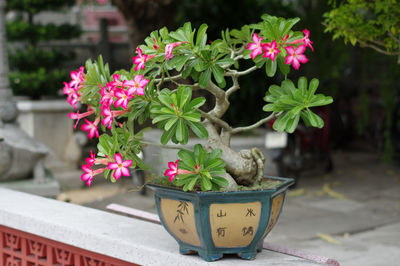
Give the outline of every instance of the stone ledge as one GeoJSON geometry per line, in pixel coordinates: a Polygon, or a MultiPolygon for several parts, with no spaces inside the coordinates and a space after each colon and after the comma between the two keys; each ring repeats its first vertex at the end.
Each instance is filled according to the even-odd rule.
{"type": "Polygon", "coordinates": [[[65,101],[67,100],[60,99],[56,99],[54,100],[36,100],[38,101],[30,100],[18,100],[17,103],[17,107],[20,112],[25,112],[34,111],[38,112],[42,111],[47,112],[68,111],[73,111],[73,108],[65,101]]]}
{"type": "Polygon", "coordinates": [[[255,261],[244,261],[233,256],[229,256],[215,263],[206,263],[197,256],[184,256],[179,254],[177,242],[159,225],[97,210],[72,204],[49,199],[7,189],[0,188],[0,224],[12,228],[97,253],[138,264],[145,265],[234,265],[242,264],[251,265],[319,265],[313,262],[290,256],[266,250],[259,254],[255,261]]]}

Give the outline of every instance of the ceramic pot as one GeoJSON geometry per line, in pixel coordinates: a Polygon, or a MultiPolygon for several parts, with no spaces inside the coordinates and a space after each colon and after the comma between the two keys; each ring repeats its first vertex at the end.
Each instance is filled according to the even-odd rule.
{"type": "Polygon", "coordinates": [[[257,252],[261,252],[264,239],[276,223],[284,203],[286,190],[294,181],[290,178],[266,177],[273,180],[277,180],[281,182],[278,186],[272,189],[225,192],[185,192],[175,188],[152,184],[147,185],[154,191],[156,206],[161,222],[168,232],[175,238],[179,245],[180,254],[191,254],[197,252],[205,261],[212,261],[222,258],[223,254],[236,254],[244,259],[255,259],[257,252]]]}

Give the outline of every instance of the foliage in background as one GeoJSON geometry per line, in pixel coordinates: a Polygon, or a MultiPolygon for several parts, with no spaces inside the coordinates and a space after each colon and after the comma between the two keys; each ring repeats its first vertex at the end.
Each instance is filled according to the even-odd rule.
{"type": "Polygon", "coordinates": [[[62,81],[68,77],[64,70],[58,68],[62,62],[71,58],[72,54],[66,54],[59,50],[55,49],[41,49],[37,47],[38,42],[56,40],[66,40],[80,36],[80,29],[76,26],[68,24],[54,25],[56,24],[43,24],[35,22],[35,15],[43,11],[60,11],[64,7],[72,6],[76,0],[9,0],[7,3],[7,10],[14,13],[15,19],[8,21],[6,26],[8,40],[14,44],[9,52],[10,73],[9,74],[10,83],[15,95],[20,95],[29,96],[32,98],[38,98],[45,95],[57,95],[57,92],[62,85],[62,81]]]}
{"type": "MultiPolygon", "coordinates": [[[[362,47],[369,47],[383,54],[400,56],[400,5],[400,1],[394,0],[377,0],[373,1],[365,0],[351,0],[343,1],[329,0],[334,8],[325,14],[326,31],[333,33],[333,39],[342,37],[346,43],[349,42],[354,46],[358,43],[362,47]]],[[[400,63],[400,57],[398,62],[400,63]]]]}
{"type": "MultiPolygon", "coordinates": [[[[326,31],[333,33],[332,39],[343,38],[345,43],[350,42],[354,47],[357,43],[362,47],[368,47],[383,55],[397,56],[397,64],[400,64],[400,1],[394,0],[378,0],[374,1],[360,0],[353,0],[343,1],[329,0],[332,9],[324,14],[325,20],[326,31]]],[[[359,107],[360,111],[357,123],[358,133],[370,135],[373,142],[376,143],[377,150],[383,152],[382,159],[385,161],[391,161],[396,151],[396,133],[400,132],[398,124],[399,118],[395,116],[396,106],[399,106],[399,86],[395,79],[397,70],[393,61],[383,62],[381,57],[373,54],[362,52],[360,68],[361,68],[361,85],[359,99],[359,107]],[[378,97],[371,98],[369,94],[374,93],[370,83],[379,90],[378,97]],[[372,79],[372,77],[382,77],[380,83],[372,79]],[[379,63],[381,71],[375,69],[379,63]],[[380,108],[384,109],[384,113],[379,113],[380,108]],[[374,64],[373,61],[378,61],[378,64],[374,64]],[[375,66],[372,70],[370,66],[375,66]]]]}

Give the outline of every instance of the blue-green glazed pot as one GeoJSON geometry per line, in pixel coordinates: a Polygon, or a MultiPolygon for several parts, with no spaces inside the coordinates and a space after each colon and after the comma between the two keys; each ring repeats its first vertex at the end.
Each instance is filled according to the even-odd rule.
{"type": "Polygon", "coordinates": [[[178,189],[154,184],[147,185],[154,191],[156,206],[161,222],[169,233],[175,238],[179,245],[180,254],[191,254],[197,252],[205,261],[213,261],[222,258],[224,254],[237,254],[244,259],[254,259],[262,249],[264,239],[275,224],[279,216],[284,202],[286,189],[295,182],[291,178],[267,177],[265,178],[282,182],[278,186],[272,189],[225,192],[184,192],[178,189]]]}

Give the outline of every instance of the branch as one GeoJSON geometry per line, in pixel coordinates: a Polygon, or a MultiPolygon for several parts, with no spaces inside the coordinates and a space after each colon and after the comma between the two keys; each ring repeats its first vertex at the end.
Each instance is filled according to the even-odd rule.
{"type": "Polygon", "coordinates": [[[171,76],[163,78],[154,79],[155,82],[159,82],[165,80],[165,81],[169,81],[176,80],[182,78],[182,76],[180,73],[179,75],[173,76],[171,76]]]}
{"type": "Polygon", "coordinates": [[[224,74],[226,75],[224,76],[241,76],[246,75],[256,70],[257,68],[257,67],[255,64],[254,66],[248,69],[243,71],[230,70],[224,74]]]}
{"type": "Polygon", "coordinates": [[[231,94],[240,89],[240,86],[238,81],[238,77],[236,76],[232,76],[233,85],[226,91],[226,97],[229,98],[231,94]]]}
{"type": "Polygon", "coordinates": [[[220,126],[228,131],[232,131],[232,128],[229,126],[230,125],[221,119],[203,111],[199,109],[198,109],[203,117],[220,126]]]}
{"type": "Polygon", "coordinates": [[[214,95],[216,99],[216,104],[213,110],[212,110],[208,113],[219,118],[225,113],[229,106],[230,105],[228,100],[226,96],[226,92],[222,89],[220,88],[211,81],[210,81],[208,86],[205,89],[214,95]]]}
{"type": "Polygon", "coordinates": [[[373,49],[380,53],[387,55],[400,55],[400,52],[389,52],[378,47],[372,44],[369,44],[365,42],[361,41],[360,40],[360,45],[363,47],[368,47],[373,49]]]}
{"type": "Polygon", "coordinates": [[[246,131],[257,128],[263,124],[270,121],[275,118],[279,117],[280,116],[282,112],[278,113],[274,113],[273,111],[273,113],[269,115],[269,116],[265,118],[260,120],[252,125],[244,127],[233,128],[231,132],[235,134],[241,132],[246,131]]]}
{"type": "Polygon", "coordinates": [[[183,146],[175,145],[164,145],[152,142],[145,141],[143,140],[139,140],[140,143],[143,144],[151,146],[159,147],[169,149],[176,149],[181,150],[179,149],[191,151],[187,149],[183,146]]]}

